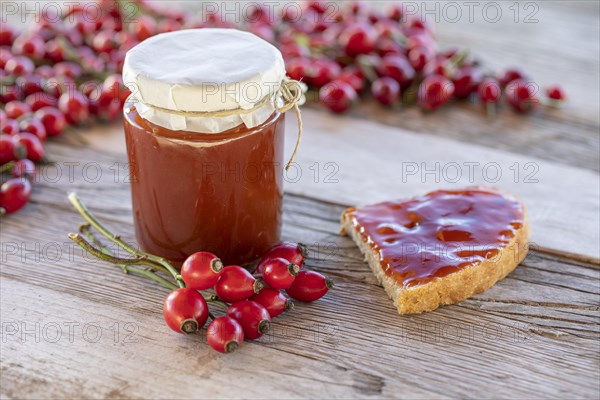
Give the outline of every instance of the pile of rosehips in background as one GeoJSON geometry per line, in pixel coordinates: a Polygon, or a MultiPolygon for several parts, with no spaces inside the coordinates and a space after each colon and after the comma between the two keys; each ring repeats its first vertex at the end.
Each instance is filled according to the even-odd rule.
{"type": "Polygon", "coordinates": [[[206,252],[196,253],[187,258],[181,269],[181,275],[186,287],[174,290],[166,298],[163,309],[165,320],[171,329],[180,333],[193,333],[204,326],[210,316],[207,301],[198,291],[214,288],[215,295],[208,299],[213,302],[225,303],[226,315],[218,317],[213,317],[207,328],[207,342],[214,349],[221,352],[232,352],[245,340],[257,339],[269,331],[271,319],[292,308],[293,304],[281,291],[285,291],[290,298],[305,302],[315,301],[323,297],[332,286],[332,282],[320,273],[302,269],[307,250],[305,246],[299,243],[282,242],[270,249],[261,259],[254,276],[244,268],[234,265],[224,267],[220,259],[213,254],[206,252]]]}
{"type": "MultiPolygon", "coordinates": [[[[510,69],[499,75],[486,73],[474,57],[458,49],[439,50],[432,27],[419,18],[405,16],[401,4],[384,10],[370,8],[366,2],[305,2],[301,12],[295,7],[282,7],[279,12],[258,3],[245,7],[240,23],[234,24],[216,12],[205,15],[187,14],[172,8],[156,8],[155,3],[139,0],[101,0],[94,3],[72,3],[62,17],[39,15],[37,24],[20,33],[4,22],[0,29],[0,99],[2,106],[0,114],[0,161],[3,182],[8,175],[14,175],[0,189],[0,211],[6,213],[17,211],[27,202],[31,191],[31,178],[35,171],[30,162],[44,161],[44,143],[47,138],[61,135],[71,127],[96,121],[110,121],[119,117],[124,103],[130,92],[120,76],[126,51],[141,41],[158,33],[188,28],[215,27],[235,27],[250,31],[278,46],[284,56],[289,77],[304,81],[311,89],[318,90],[319,100],[333,112],[345,112],[363,95],[369,95],[385,106],[418,104],[423,110],[431,111],[455,100],[477,99],[491,112],[502,99],[516,112],[526,113],[542,103],[536,87],[519,69],[510,69]]],[[[560,87],[547,88],[545,104],[558,105],[566,98],[560,87]]]]}
{"type": "MultiPolygon", "coordinates": [[[[476,58],[458,48],[439,50],[433,27],[420,18],[405,16],[401,3],[386,10],[371,9],[366,2],[344,2],[347,6],[338,11],[327,2],[309,2],[300,20],[284,14],[281,20],[270,21],[265,18],[262,22],[268,26],[277,26],[280,34],[273,37],[283,54],[286,61],[288,75],[294,79],[302,80],[312,88],[319,89],[319,100],[332,111],[338,113],[345,112],[355,104],[361,95],[368,94],[384,106],[404,105],[409,106],[415,104],[425,111],[435,110],[453,101],[473,100],[479,102],[492,112],[503,97],[510,108],[519,113],[529,112],[540,104],[540,97],[537,86],[520,69],[512,68],[499,75],[486,72],[476,58]]],[[[547,105],[556,106],[566,98],[562,89],[556,86],[547,89],[544,101],[547,105]]]]}
{"type": "Polygon", "coordinates": [[[68,131],[69,127],[87,124],[93,119],[104,121],[114,120],[120,115],[124,102],[130,93],[124,85],[120,74],[125,53],[129,48],[149,36],[140,31],[144,23],[124,25],[119,2],[102,1],[97,4],[103,11],[100,17],[93,20],[85,17],[83,4],[73,7],[59,19],[38,15],[39,23],[20,33],[5,22],[0,29],[0,71],[1,75],[0,98],[2,106],[0,113],[0,165],[4,183],[0,188],[0,213],[12,213],[23,207],[29,199],[36,163],[45,161],[44,144],[47,138],[59,136],[68,131]],[[7,175],[14,175],[11,179],[6,180],[7,175]]]}

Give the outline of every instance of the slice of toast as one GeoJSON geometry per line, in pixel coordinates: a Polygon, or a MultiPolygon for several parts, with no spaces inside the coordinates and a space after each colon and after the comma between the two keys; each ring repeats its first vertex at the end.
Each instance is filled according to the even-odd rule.
{"type": "Polygon", "coordinates": [[[529,227],[522,203],[509,195],[490,189],[478,187],[458,190],[435,191],[422,196],[406,200],[386,202],[344,210],[341,219],[342,231],[354,239],[372,270],[401,314],[413,314],[434,310],[441,305],[454,304],[486,290],[505,277],[525,258],[528,250],[529,227]]]}

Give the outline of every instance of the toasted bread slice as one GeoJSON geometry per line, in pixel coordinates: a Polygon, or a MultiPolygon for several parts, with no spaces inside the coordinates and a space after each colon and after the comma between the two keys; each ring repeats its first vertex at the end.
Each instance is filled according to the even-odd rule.
{"type": "Polygon", "coordinates": [[[515,198],[497,191],[478,187],[459,190],[437,191],[423,196],[401,201],[385,202],[368,206],[347,209],[341,216],[342,231],[354,239],[372,270],[401,314],[413,314],[434,310],[441,305],[454,304],[486,290],[505,277],[525,258],[528,250],[529,227],[523,205],[515,198]]]}

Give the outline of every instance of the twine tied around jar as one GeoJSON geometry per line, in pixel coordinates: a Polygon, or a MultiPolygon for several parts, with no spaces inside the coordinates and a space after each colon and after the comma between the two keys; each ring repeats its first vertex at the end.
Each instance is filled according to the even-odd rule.
{"type": "Polygon", "coordinates": [[[251,108],[247,109],[240,108],[224,110],[210,111],[186,111],[174,110],[148,104],[152,108],[167,113],[189,117],[225,117],[238,114],[249,114],[264,106],[270,102],[272,102],[275,109],[281,113],[294,109],[297,118],[298,130],[296,145],[290,159],[286,164],[285,169],[287,171],[293,162],[297,154],[301,141],[303,125],[302,126],[301,112],[299,108],[299,104],[302,100],[304,91],[300,82],[286,77],[282,81],[280,85],[272,95],[266,96],[258,102],[251,108]],[[283,99],[280,105],[279,98],[283,99]]]}

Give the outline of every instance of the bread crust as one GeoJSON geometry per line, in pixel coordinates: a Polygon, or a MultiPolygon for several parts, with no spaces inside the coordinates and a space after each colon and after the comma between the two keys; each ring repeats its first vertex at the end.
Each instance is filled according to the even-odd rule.
{"type": "Polygon", "coordinates": [[[393,301],[400,314],[417,314],[437,309],[441,305],[455,304],[476,294],[483,292],[508,275],[525,257],[528,251],[530,228],[525,215],[523,224],[509,244],[499,249],[499,253],[494,257],[461,269],[443,277],[436,278],[429,282],[411,287],[404,287],[393,277],[385,273],[380,263],[379,256],[363,238],[354,225],[352,217],[345,211],[342,215],[342,233],[346,233],[355,241],[378,280],[382,284],[388,295],[393,301]]]}

